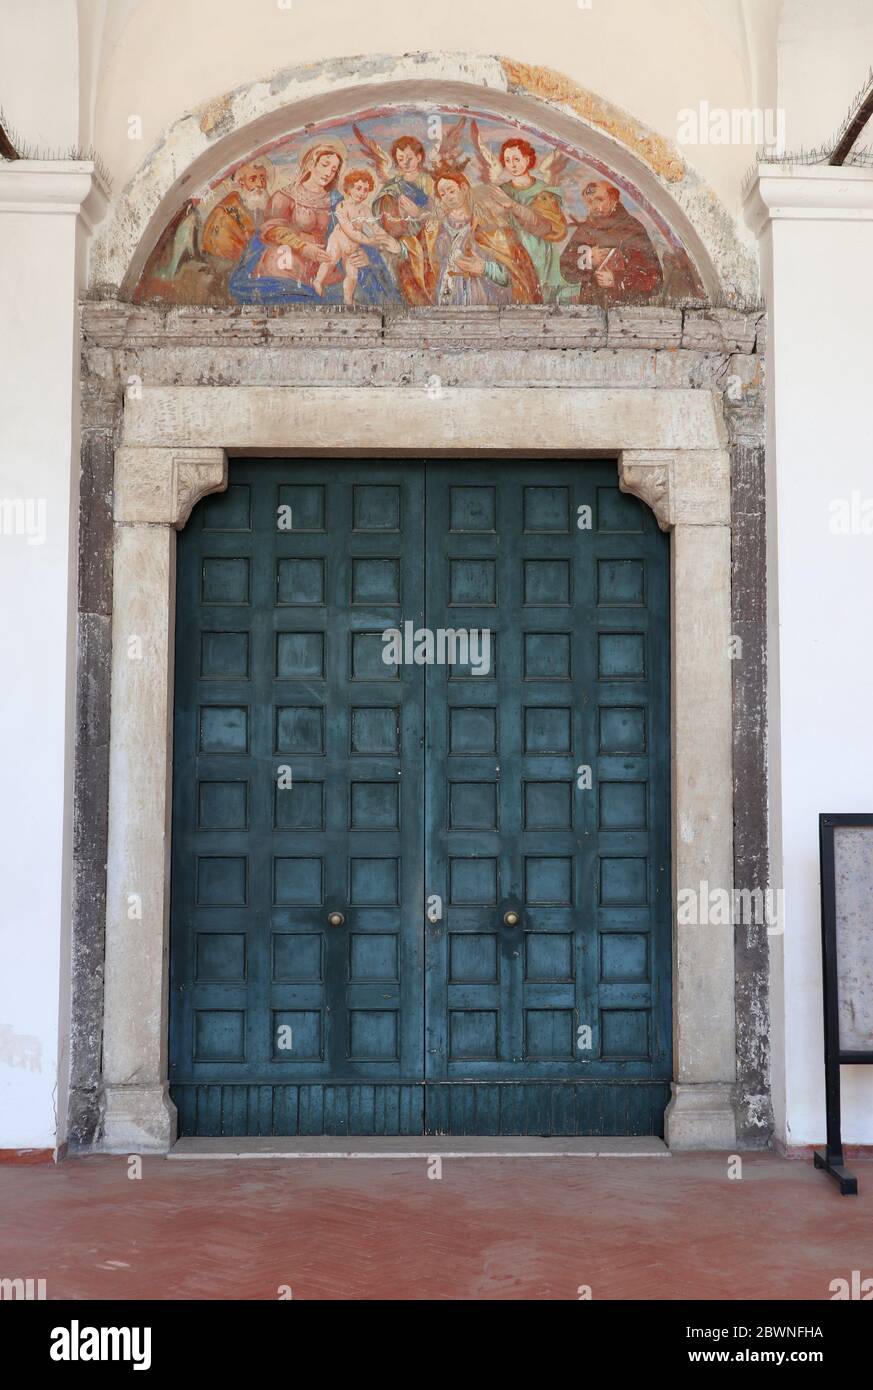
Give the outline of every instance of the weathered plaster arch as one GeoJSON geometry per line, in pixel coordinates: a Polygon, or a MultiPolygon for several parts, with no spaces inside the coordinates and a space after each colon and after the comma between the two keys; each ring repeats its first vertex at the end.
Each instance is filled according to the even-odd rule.
{"type": "Polygon", "coordinates": [[[286,69],[220,97],[175,122],[118,199],[92,250],[90,281],[93,293],[112,291],[128,298],[163,227],[189,196],[227,166],[263,144],[328,117],[351,116],[365,105],[435,101],[485,106],[583,148],[632,182],[674,229],[695,262],[708,295],[715,301],[751,301],[757,297],[757,264],[754,252],[717,198],[669,141],[641,126],[633,117],[589,93],[559,73],[498,57],[417,54],[340,59],[286,69]]]}

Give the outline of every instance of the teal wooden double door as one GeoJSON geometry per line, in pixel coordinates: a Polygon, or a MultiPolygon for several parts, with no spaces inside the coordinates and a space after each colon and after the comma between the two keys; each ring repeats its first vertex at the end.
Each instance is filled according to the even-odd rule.
{"type": "Polygon", "coordinates": [[[227,492],[204,499],[179,537],[174,756],[170,1081],[182,1135],[660,1134],[671,1074],[670,971],[668,544],[644,505],[619,491],[612,462],[285,460],[232,462],[227,492]]]}

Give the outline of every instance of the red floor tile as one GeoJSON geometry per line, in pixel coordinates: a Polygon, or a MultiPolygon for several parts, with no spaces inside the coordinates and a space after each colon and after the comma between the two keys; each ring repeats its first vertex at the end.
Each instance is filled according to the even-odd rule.
{"type": "Polygon", "coordinates": [[[857,1164],[861,1194],[841,1198],[832,1183],[810,1165],[760,1154],[745,1157],[742,1180],[729,1180],[724,1156],[599,1160],[444,1160],[441,1180],[429,1179],[423,1160],[186,1162],[144,1159],[142,1180],[130,1180],[126,1158],[103,1156],[70,1159],[56,1167],[0,1168],[0,1277],[46,1278],[48,1298],[276,1299],[279,1285],[290,1285],[295,1299],[576,1299],[580,1284],[602,1299],[829,1299],[832,1278],[873,1275],[873,1164],[857,1164]]]}

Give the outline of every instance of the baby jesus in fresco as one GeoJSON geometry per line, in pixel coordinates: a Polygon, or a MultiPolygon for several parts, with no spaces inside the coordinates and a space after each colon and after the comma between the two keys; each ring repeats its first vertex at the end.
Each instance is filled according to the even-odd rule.
{"type": "Polygon", "coordinates": [[[327,241],[326,248],[329,258],[321,263],[313,282],[313,289],[322,296],[327,278],[342,261],[344,267],[343,296],[346,306],[353,305],[358,279],[359,269],[349,262],[352,255],[360,246],[372,246],[391,251],[399,251],[398,243],[373,218],[372,203],[375,192],[375,178],[369,170],[360,168],[349,171],[343,179],[342,185],[345,196],[335,209],[337,224],[327,241]]]}

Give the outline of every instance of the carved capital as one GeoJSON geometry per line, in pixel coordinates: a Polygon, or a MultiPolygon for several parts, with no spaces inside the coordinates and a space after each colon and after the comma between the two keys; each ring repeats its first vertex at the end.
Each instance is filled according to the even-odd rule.
{"type": "Polygon", "coordinates": [[[730,526],[730,456],[726,449],[679,449],[670,450],[624,450],[618,458],[620,489],[638,497],[650,507],[663,531],[686,526],[730,526]]]}
{"type": "Polygon", "coordinates": [[[618,465],[620,490],[636,496],[652,509],[661,530],[669,531],[675,523],[674,504],[674,476],[675,455],[659,452],[624,451],[619,457],[618,465]]]}
{"type": "Polygon", "coordinates": [[[115,452],[115,476],[114,519],[119,524],[164,524],[182,530],[197,502],[208,493],[225,490],[227,483],[227,460],[223,450],[216,448],[144,448],[125,446],[115,452]]]}

